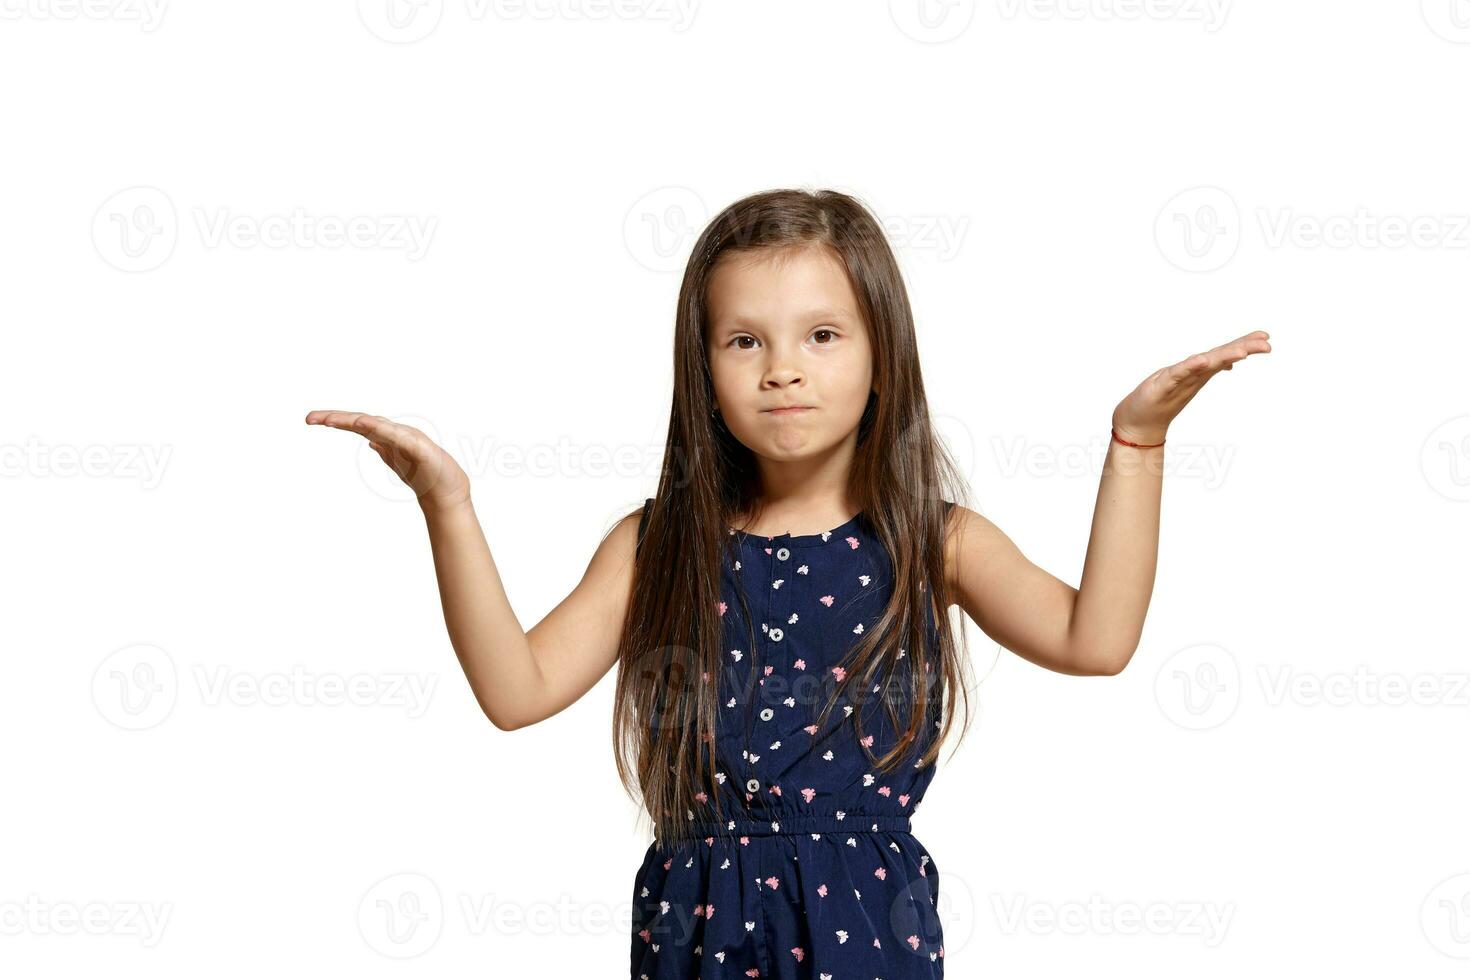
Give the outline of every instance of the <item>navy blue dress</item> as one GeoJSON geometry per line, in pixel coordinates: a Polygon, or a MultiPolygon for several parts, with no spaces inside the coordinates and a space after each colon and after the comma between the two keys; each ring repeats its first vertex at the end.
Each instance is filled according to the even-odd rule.
{"type": "MultiPolygon", "coordinates": [[[[722,667],[715,747],[716,777],[725,821],[690,821],[687,835],[651,843],[634,881],[631,980],[716,980],[739,977],[784,980],[913,980],[943,977],[942,932],[936,911],[939,870],[911,830],[910,820],[935,772],[917,763],[939,728],[938,706],[932,704],[924,738],[891,773],[877,773],[857,743],[852,714],[860,709],[873,759],[882,757],[898,740],[880,696],[841,699],[821,731],[815,724],[834,679],[843,676],[845,656],[877,620],[891,593],[891,562],[861,514],[824,534],[760,536],[733,530],[722,572],[722,667]],[[742,589],[750,612],[748,624],[738,597],[742,589]],[[752,624],[757,648],[748,648],[752,624]]],[[[932,610],[925,611],[931,648],[938,650],[932,610]]],[[[904,722],[910,709],[901,702],[896,714],[904,722]]]]}

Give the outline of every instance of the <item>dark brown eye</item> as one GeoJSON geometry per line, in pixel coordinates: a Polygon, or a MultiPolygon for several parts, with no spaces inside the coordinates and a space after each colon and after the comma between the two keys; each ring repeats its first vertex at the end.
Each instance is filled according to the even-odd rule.
{"type": "MultiPolygon", "coordinates": [[[[753,342],[754,338],[748,336],[742,335],[735,338],[731,343],[738,345],[741,341],[750,340],[753,342]]],[[[741,347],[737,349],[748,350],[748,348],[741,347]]]]}
{"type": "Polygon", "coordinates": [[[835,337],[834,333],[831,329],[825,328],[820,328],[815,334],[826,334],[835,337]]]}

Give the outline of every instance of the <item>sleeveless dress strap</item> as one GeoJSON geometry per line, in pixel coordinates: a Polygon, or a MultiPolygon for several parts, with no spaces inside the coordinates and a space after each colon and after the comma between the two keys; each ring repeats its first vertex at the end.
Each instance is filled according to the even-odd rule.
{"type": "Polygon", "coordinates": [[[634,550],[640,549],[642,544],[649,514],[654,498],[646,498],[644,506],[640,517],[637,535],[637,544],[634,550]]]}

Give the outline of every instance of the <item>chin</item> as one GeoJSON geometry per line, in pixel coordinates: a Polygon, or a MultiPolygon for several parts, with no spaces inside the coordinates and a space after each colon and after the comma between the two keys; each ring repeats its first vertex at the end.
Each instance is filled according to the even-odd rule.
{"type": "Polygon", "coordinates": [[[763,439],[746,445],[759,447],[754,450],[767,459],[782,461],[796,461],[808,458],[833,449],[841,442],[840,437],[831,439],[815,436],[811,436],[802,440],[799,446],[781,445],[775,444],[769,440],[763,439]]]}

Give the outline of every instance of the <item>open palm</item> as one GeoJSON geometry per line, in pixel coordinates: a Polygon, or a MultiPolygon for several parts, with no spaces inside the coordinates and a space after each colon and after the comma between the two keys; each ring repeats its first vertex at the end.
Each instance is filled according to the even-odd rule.
{"type": "Polygon", "coordinates": [[[1138,385],[1114,410],[1113,427],[1119,438],[1146,445],[1163,442],[1169,424],[1210,378],[1222,370],[1231,370],[1236,362],[1256,353],[1271,352],[1267,331],[1258,330],[1205,352],[1195,354],[1175,364],[1159,369],[1138,385]]]}
{"type": "Polygon", "coordinates": [[[305,420],[308,424],[318,424],[355,432],[367,438],[370,446],[383,460],[414,492],[422,507],[450,506],[469,501],[470,496],[469,481],[459,464],[442,448],[419,429],[379,416],[356,412],[316,410],[308,413],[305,420]]]}

